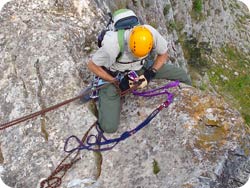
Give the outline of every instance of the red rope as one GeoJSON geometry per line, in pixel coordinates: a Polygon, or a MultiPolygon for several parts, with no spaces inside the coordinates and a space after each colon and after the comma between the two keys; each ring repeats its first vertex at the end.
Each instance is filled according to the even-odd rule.
{"type": "MultiPolygon", "coordinates": [[[[44,115],[48,112],[54,110],[58,108],[74,101],[78,99],[79,99],[85,95],[89,94],[90,93],[94,91],[92,90],[88,91],[86,91],[86,92],[80,95],[73,98],[69,99],[57,104],[41,110],[30,114],[16,119],[6,123],[1,124],[0,126],[0,130],[3,130],[10,127],[20,123],[36,117],[40,115],[44,115]]],[[[97,88],[95,89],[97,90],[107,86],[109,84],[105,84],[105,85],[100,86],[97,88]]]]}

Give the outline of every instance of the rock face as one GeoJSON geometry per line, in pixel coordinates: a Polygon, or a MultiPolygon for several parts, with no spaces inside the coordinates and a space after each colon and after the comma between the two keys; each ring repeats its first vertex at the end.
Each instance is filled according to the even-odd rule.
{"type": "MultiPolygon", "coordinates": [[[[250,137],[249,131],[239,113],[225,102],[222,97],[212,93],[206,93],[182,84],[181,89],[173,89],[175,100],[168,108],[163,110],[149,125],[125,141],[117,145],[113,150],[99,154],[84,151],[80,154],[82,159],[68,171],[63,179],[61,188],[103,187],[130,187],[213,188],[235,188],[244,184],[248,179],[250,168],[249,145],[250,137]]],[[[42,109],[76,96],[79,92],[90,80],[91,75],[84,64],[95,47],[96,31],[100,31],[104,24],[104,12],[109,9],[119,8],[123,1],[73,1],[52,0],[48,1],[32,1],[21,0],[9,2],[0,13],[0,119],[1,124],[42,109]]],[[[0,160],[3,170],[1,177],[8,186],[19,188],[38,187],[41,180],[48,177],[66,155],[63,151],[64,142],[66,138],[73,134],[81,138],[92,123],[97,119],[90,111],[88,105],[81,105],[76,101],[39,117],[1,131],[0,138],[0,160]]],[[[137,8],[141,20],[150,21],[149,16],[156,14],[160,17],[150,17],[153,24],[165,35],[169,32],[169,28],[165,27],[164,20],[181,16],[176,13],[178,9],[187,11],[193,2],[185,1],[186,9],[177,0],[175,4],[168,1],[128,1],[129,6],[137,8]],[[171,8],[164,15],[163,9],[167,4],[171,4],[171,8]]],[[[160,104],[164,101],[165,96],[150,99],[150,100],[127,95],[122,111],[121,123],[118,133],[106,137],[115,137],[127,130],[133,129],[141,122],[160,104]]],[[[177,46],[175,51],[171,48],[170,53],[183,63],[179,66],[187,67],[181,47],[177,46]]],[[[163,79],[149,83],[152,88],[167,83],[163,79]]],[[[177,40],[177,35],[173,32],[168,36],[170,41],[177,40]]],[[[234,40],[241,41],[241,37],[237,36],[234,40]]],[[[247,50],[244,43],[242,42],[242,49],[247,50]]]]}
{"type": "MultiPolygon", "coordinates": [[[[239,172],[247,178],[247,173],[246,169],[249,169],[248,147],[248,132],[241,132],[244,128],[244,124],[236,111],[232,110],[220,97],[198,91],[192,88],[184,88],[176,93],[176,100],[170,107],[158,115],[150,125],[132,138],[111,151],[103,154],[102,176],[100,177],[103,187],[198,187],[238,187],[245,181],[237,175],[239,172]],[[239,141],[246,144],[242,147],[239,141]],[[159,166],[159,173],[156,173],[159,166]],[[243,163],[238,161],[244,161],[243,163]]],[[[148,101],[143,100],[143,104],[134,104],[138,111],[132,112],[132,118],[124,117],[125,122],[121,125],[123,130],[127,129],[128,122],[140,122],[151,111],[153,106],[160,103],[156,100],[148,101]],[[142,114],[139,118],[136,114],[142,114]]],[[[135,125],[139,123],[131,123],[135,125]]]]}

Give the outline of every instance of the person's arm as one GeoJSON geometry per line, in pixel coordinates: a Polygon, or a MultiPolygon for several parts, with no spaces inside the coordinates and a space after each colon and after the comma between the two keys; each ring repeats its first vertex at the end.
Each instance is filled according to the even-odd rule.
{"type": "Polygon", "coordinates": [[[91,60],[90,60],[87,65],[88,69],[95,74],[101,78],[106,81],[112,82],[115,81],[115,78],[109,74],[101,67],[97,65],[91,60]]]}
{"type": "Polygon", "coordinates": [[[169,57],[167,51],[166,53],[159,55],[157,55],[157,56],[152,67],[152,69],[155,69],[157,71],[161,68],[168,59],[169,57]]]}
{"type": "Polygon", "coordinates": [[[156,29],[149,25],[145,25],[151,32],[153,36],[153,49],[155,54],[157,54],[156,58],[152,67],[151,68],[156,70],[158,71],[169,58],[169,56],[167,52],[168,50],[168,42],[166,40],[156,29]]]}
{"type": "Polygon", "coordinates": [[[145,70],[144,74],[139,77],[139,79],[143,80],[139,87],[137,88],[144,88],[150,81],[150,80],[154,78],[157,72],[164,64],[168,59],[169,57],[167,52],[166,52],[162,54],[158,54],[155,60],[153,65],[149,69],[145,70]]]}

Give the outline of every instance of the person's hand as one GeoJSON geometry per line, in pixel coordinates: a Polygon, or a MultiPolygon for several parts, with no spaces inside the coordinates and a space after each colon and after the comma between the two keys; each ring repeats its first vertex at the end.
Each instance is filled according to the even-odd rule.
{"type": "Polygon", "coordinates": [[[152,68],[145,70],[144,74],[143,74],[146,79],[148,83],[155,77],[156,73],[157,70],[153,68],[152,68]]]}
{"type": "Polygon", "coordinates": [[[124,77],[121,81],[120,80],[119,87],[122,92],[127,90],[132,87],[133,87],[133,82],[127,75],[125,76],[124,77]]]}
{"type": "Polygon", "coordinates": [[[139,84],[138,88],[142,89],[143,88],[147,86],[148,84],[148,82],[144,75],[142,75],[138,77],[138,80],[140,84],[139,84]]]}
{"type": "Polygon", "coordinates": [[[133,87],[137,84],[139,89],[146,87],[151,80],[155,77],[156,71],[156,70],[152,68],[150,69],[145,70],[144,74],[136,78],[133,79],[135,80],[130,79],[128,75],[124,76],[124,78],[120,81],[119,86],[119,87],[121,91],[125,91],[133,87]]]}
{"type": "Polygon", "coordinates": [[[141,82],[138,88],[142,88],[146,87],[151,80],[155,77],[156,71],[155,69],[149,69],[145,70],[144,74],[140,76],[139,76],[138,80],[140,81],[138,82],[141,82]]]}

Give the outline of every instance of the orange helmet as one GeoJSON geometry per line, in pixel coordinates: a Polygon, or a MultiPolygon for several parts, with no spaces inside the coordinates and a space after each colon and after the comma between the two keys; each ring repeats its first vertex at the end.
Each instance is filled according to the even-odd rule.
{"type": "Polygon", "coordinates": [[[130,49],[134,56],[139,57],[139,58],[142,57],[146,56],[151,50],[153,46],[153,38],[152,34],[149,29],[148,29],[144,26],[135,26],[132,30],[130,34],[129,41],[129,45],[130,49]]]}

